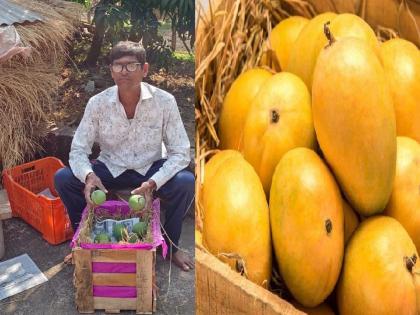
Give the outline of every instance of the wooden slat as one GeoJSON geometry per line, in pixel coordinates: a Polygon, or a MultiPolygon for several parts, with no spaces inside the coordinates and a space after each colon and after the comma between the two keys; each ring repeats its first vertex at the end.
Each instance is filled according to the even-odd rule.
{"type": "Polygon", "coordinates": [[[6,190],[0,190],[0,220],[3,220],[8,219],[12,217],[12,212],[8,198],[6,190]]]}
{"type": "Polygon", "coordinates": [[[93,297],[93,300],[94,308],[100,310],[107,310],[111,311],[122,310],[135,310],[136,308],[136,298],[121,298],[99,297],[93,297]]]}
{"type": "Polygon", "coordinates": [[[78,248],[73,250],[73,257],[75,261],[74,284],[76,288],[75,296],[77,308],[80,313],[93,313],[94,311],[93,293],[92,276],[91,251],[78,248]]]}
{"type": "Polygon", "coordinates": [[[104,249],[102,250],[93,250],[92,253],[92,261],[97,262],[122,262],[135,263],[136,261],[136,252],[140,252],[141,251],[133,250],[120,250],[104,249]]]}
{"type": "Polygon", "coordinates": [[[136,274],[134,273],[125,273],[127,274],[121,273],[93,273],[93,284],[95,285],[108,286],[136,286],[136,274]]]}
{"type": "Polygon", "coordinates": [[[157,304],[157,299],[156,282],[156,274],[155,270],[156,262],[156,251],[154,251],[153,254],[153,263],[152,267],[153,271],[153,275],[152,284],[153,288],[152,292],[153,300],[153,312],[156,312],[157,304]]]}
{"type": "Polygon", "coordinates": [[[136,314],[147,314],[152,313],[153,309],[153,299],[152,295],[153,285],[153,271],[154,267],[153,262],[154,251],[137,251],[136,268],[137,286],[137,297],[136,314]]]}
{"type": "Polygon", "coordinates": [[[291,304],[263,288],[253,283],[232,270],[229,266],[223,263],[213,256],[208,254],[196,247],[195,252],[196,298],[196,314],[249,314],[272,315],[282,314],[285,315],[304,315],[304,313],[295,309],[291,304]]]}

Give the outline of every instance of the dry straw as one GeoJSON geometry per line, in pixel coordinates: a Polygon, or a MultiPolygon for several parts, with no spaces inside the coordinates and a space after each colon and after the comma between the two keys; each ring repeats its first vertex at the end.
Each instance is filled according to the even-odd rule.
{"type": "MultiPolygon", "coordinates": [[[[118,221],[137,217],[142,221],[147,223],[147,230],[145,235],[140,239],[136,242],[151,244],[153,241],[151,220],[152,216],[152,208],[147,209],[140,217],[137,213],[131,211],[126,214],[122,214],[121,209],[117,209],[112,215],[107,209],[103,209],[99,208],[94,211],[91,207],[89,210],[85,220],[81,224],[81,226],[78,239],[76,241],[78,246],[82,243],[95,243],[91,236],[95,226],[97,222],[107,220],[105,219],[110,219],[118,221]]],[[[121,241],[117,243],[128,243],[128,241],[121,241]]],[[[125,237],[129,236],[127,233],[125,237]]]]}
{"type": "Polygon", "coordinates": [[[0,64],[0,124],[2,131],[0,135],[0,167],[8,168],[18,164],[32,157],[34,153],[41,149],[40,140],[46,134],[48,126],[48,114],[51,112],[55,94],[58,87],[58,75],[66,57],[66,49],[76,24],[80,19],[82,7],[74,3],[57,0],[36,1],[22,0],[13,0],[17,4],[36,12],[43,17],[43,22],[16,24],[15,26],[21,38],[23,45],[32,47],[32,52],[29,58],[25,59],[21,55],[16,55],[10,60],[0,64]]]}
{"type": "Polygon", "coordinates": [[[41,2],[37,1],[19,0],[15,0],[16,3],[29,9],[39,13],[44,18],[43,22],[27,23],[17,26],[17,30],[25,46],[30,46],[34,48],[30,58],[31,62],[36,63],[40,59],[54,65],[62,63],[65,58],[65,52],[75,28],[75,23],[79,22],[82,11],[82,7],[76,3],[61,1],[45,1],[41,2]]]}
{"type": "MultiPolygon", "coordinates": [[[[196,128],[196,154],[197,158],[196,169],[196,222],[198,230],[202,229],[203,210],[200,198],[200,191],[204,176],[204,163],[212,155],[217,152],[219,141],[217,130],[217,124],[224,97],[236,77],[244,71],[262,64],[263,55],[268,56],[268,64],[270,64],[271,49],[267,39],[272,28],[283,19],[293,15],[298,15],[310,18],[321,12],[314,9],[313,1],[297,0],[264,0],[260,1],[244,0],[237,0],[219,1],[209,1],[206,13],[200,5],[197,9],[198,21],[197,26],[195,88],[196,95],[195,106],[196,128]]],[[[390,28],[375,26],[379,39],[384,40],[398,36],[396,32],[390,28]]],[[[345,5],[339,0],[340,10],[345,5]]]]}
{"type": "Polygon", "coordinates": [[[208,157],[216,152],[219,141],[217,133],[217,123],[220,110],[224,97],[235,78],[241,73],[260,64],[263,54],[267,52],[270,56],[270,48],[266,40],[273,27],[281,20],[291,15],[314,16],[315,12],[310,4],[302,0],[289,0],[285,1],[273,0],[254,1],[250,0],[222,1],[217,4],[210,2],[207,13],[198,6],[198,21],[197,25],[195,86],[196,96],[195,108],[196,124],[196,154],[197,158],[196,169],[197,180],[196,185],[196,217],[197,225],[200,231],[203,213],[200,201],[200,190],[204,174],[204,162],[208,157]]]}
{"type": "Polygon", "coordinates": [[[19,162],[24,160],[25,155],[29,152],[34,152],[39,149],[38,137],[45,134],[46,128],[47,117],[52,101],[51,91],[56,90],[57,86],[56,74],[46,72],[43,64],[26,67],[18,67],[14,68],[4,67],[0,69],[0,126],[2,126],[2,130],[0,134],[0,156],[5,167],[14,165],[19,162]]]}

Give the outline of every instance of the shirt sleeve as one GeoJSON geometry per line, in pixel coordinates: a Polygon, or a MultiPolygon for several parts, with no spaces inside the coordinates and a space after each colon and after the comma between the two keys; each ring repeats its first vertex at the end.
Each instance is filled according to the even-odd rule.
{"type": "Polygon", "coordinates": [[[94,101],[90,99],[85,109],[85,112],[72,140],[71,148],[69,156],[69,165],[74,175],[84,184],[88,173],[93,172],[91,164],[89,160],[89,156],[92,152],[92,147],[95,140],[98,128],[98,120],[95,114],[94,107],[94,101]]]}
{"type": "Polygon", "coordinates": [[[162,166],[151,178],[151,179],[155,181],[158,189],[162,186],[177,173],[188,166],[190,161],[190,143],[180,115],[175,98],[172,96],[168,104],[168,110],[164,112],[163,141],[167,150],[167,159],[162,166]]]}

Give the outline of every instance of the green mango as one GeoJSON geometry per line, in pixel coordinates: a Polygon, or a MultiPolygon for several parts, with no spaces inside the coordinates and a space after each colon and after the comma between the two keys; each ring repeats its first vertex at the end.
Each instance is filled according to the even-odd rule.
{"type": "Polygon", "coordinates": [[[94,242],[97,243],[109,243],[111,240],[109,236],[105,233],[104,232],[97,235],[96,236],[94,242]]]}
{"type": "Polygon", "coordinates": [[[147,230],[147,222],[141,221],[137,223],[133,226],[132,232],[137,234],[139,237],[143,237],[146,234],[147,230]]]}
{"type": "Polygon", "coordinates": [[[123,239],[125,227],[123,224],[118,223],[113,226],[113,235],[117,241],[121,241],[123,239]]]}
{"type": "Polygon", "coordinates": [[[132,195],[129,199],[129,204],[130,208],[134,211],[139,211],[145,208],[145,203],[146,202],[144,196],[140,195],[132,195]]]}

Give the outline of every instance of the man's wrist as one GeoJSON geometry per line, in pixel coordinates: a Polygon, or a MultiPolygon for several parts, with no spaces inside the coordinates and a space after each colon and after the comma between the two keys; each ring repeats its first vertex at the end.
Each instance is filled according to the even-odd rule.
{"type": "Polygon", "coordinates": [[[152,191],[156,190],[157,186],[156,182],[152,179],[149,179],[148,182],[151,187],[152,187],[152,191]]]}
{"type": "Polygon", "coordinates": [[[94,174],[94,172],[92,171],[88,173],[85,178],[85,183],[87,181],[90,175],[94,174]]]}

